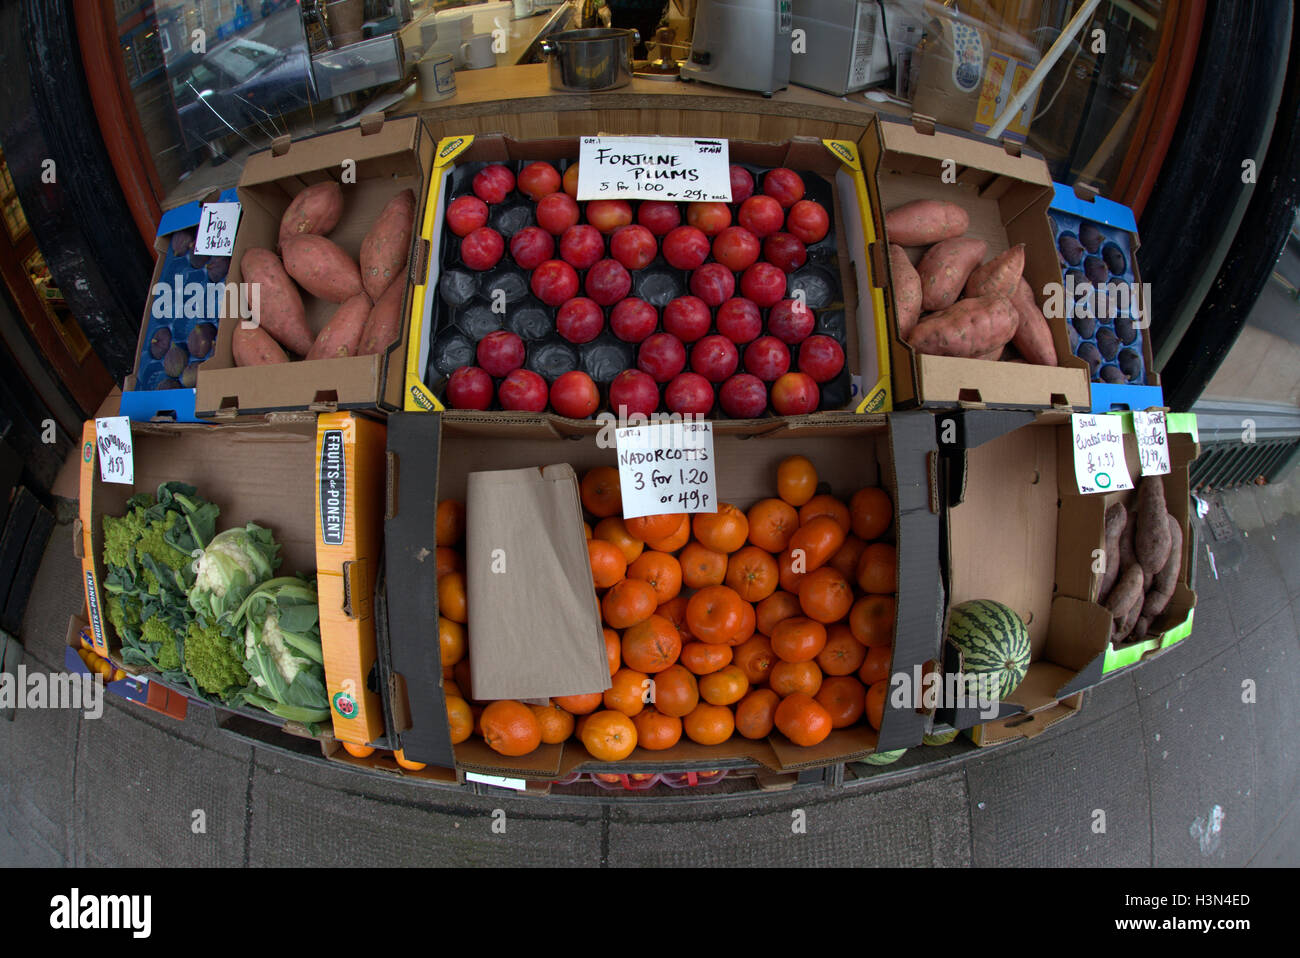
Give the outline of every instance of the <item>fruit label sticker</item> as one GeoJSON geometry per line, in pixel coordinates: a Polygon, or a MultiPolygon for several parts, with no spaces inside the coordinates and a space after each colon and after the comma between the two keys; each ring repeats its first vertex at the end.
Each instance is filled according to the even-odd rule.
{"type": "Polygon", "coordinates": [[[683,421],[659,422],[615,429],[624,519],[667,513],[700,512],[716,512],[718,508],[714,467],[715,462],[712,423],[687,416],[683,421]]]}
{"type": "Polygon", "coordinates": [[[240,215],[240,202],[221,202],[203,204],[194,250],[197,255],[231,256],[238,222],[240,215]]]}
{"type": "Polygon", "coordinates": [[[1133,488],[1126,461],[1120,417],[1106,414],[1074,414],[1072,418],[1072,434],[1076,480],[1080,494],[1102,493],[1133,488]]]}
{"type": "Polygon", "coordinates": [[[1141,472],[1141,476],[1170,474],[1171,469],[1165,412],[1161,411],[1144,412],[1134,411],[1132,415],[1138,446],[1141,472]]]}
{"type": "Polygon", "coordinates": [[[96,419],[96,443],[102,481],[133,485],[133,450],[129,417],[120,416],[96,419]]]}
{"type": "Polygon", "coordinates": [[[580,142],[577,200],[626,199],[698,202],[731,202],[731,188],[728,142],[724,139],[622,136],[618,137],[583,137],[580,142]]]}

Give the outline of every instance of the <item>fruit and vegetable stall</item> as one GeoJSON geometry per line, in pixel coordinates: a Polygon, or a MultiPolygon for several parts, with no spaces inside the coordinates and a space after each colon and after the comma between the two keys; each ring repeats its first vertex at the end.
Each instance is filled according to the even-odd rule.
{"type": "Polygon", "coordinates": [[[223,731],[347,773],[398,777],[438,789],[507,787],[535,794],[611,789],[655,795],[836,785],[1024,740],[1084,709],[1089,689],[1189,638],[1195,602],[1187,475],[1198,450],[1194,418],[1165,410],[1143,332],[1149,303],[1133,263],[1137,227],[1104,198],[1054,185],[1041,158],[878,117],[854,140],[572,136],[530,141],[493,133],[433,139],[417,116],[285,143],[248,159],[235,190],[198,197],[165,212],[136,366],[120,402],[84,426],[79,536],[87,608],[69,627],[68,668],[101,674],[111,690],[173,716],[205,711],[223,731]],[[237,202],[240,222],[229,256],[206,254],[205,207],[237,202]],[[198,310],[178,301],[194,283],[198,310]],[[961,156],[954,179],[938,161],[961,156]]]}

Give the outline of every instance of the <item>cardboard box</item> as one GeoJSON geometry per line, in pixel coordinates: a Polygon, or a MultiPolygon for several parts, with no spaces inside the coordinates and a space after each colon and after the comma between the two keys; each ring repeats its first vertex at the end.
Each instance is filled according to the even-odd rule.
{"type": "MultiPolygon", "coordinates": [[[[1094,558],[1105,548],[1104,511],[1115,501],[1128,501],[1136,492],[1080,495],[1074,475],[1071,420],[1065,413],[969,411],[937,417],[941,438],[947,429],[955,441],[947,445],[947,489],[946,556],[949,607],[971,599],[994,599],[1014,609],[1027,624],[1032,648],[1032,662],[1023,683],[1002,703],[998,719],[985,722],[975,708],[939,710],[937,717],[960,729],[971,729],[972,740],[981,745],[1034,736],[1081,709],[1083,691],[1099,683],[1108,672],[1158,652],[1167,632],[1181,628],[1196,600],[1188,583],[1193,559],[1185,553],[1183,579],[1167,611],[1154,623],[1155,631],[1143,641],[1111,646],[1112,615],[1096,601],[1101,577],[1094,558]]],[[[1172,474],[1165,477],[1170,512],[1183,525],[1186,550],[1189,544],[1187,467],[1196,454],[1195,440],[1187,433],[1170,433],[1172,474]]],[[[1125,439],[1128,468],[1136,486],[1140,471],[1136,441],[1130,430],[1125,439]]],[[[945,672],[961,670],[960,656],[950,643],[945,647],[945,672]]]]}
{"type": "MultiPolygon", "coordinates": [[[[1167,508],[1178,522],[1182,533],[1182,570],[1177,587],[1166,609],[1153,623],[1145,639],[1109,646],[1103,666],[1103,674],[1107,677],[1116,671],[1136,665],[1163,653],[1191,635],[1197,596],[1194,589],[1195,557],[1191,523],[1190,466],[1199,453],[1199,440],[1195,413],[1167,414],[1171,472],[1164,479],[1167,508]]],[[[1126,433],[1126,452],[1133,432],[1132,413],[1119,414],[1126,433]]],[[[1128,506],[1136,492],[1114,494],[1128,506]]],[[[1138,462],[1134,439],[1129,463],[1138,462]]]]}
{"type": "MultiPolygon", "coordinates": [[[[856,379],[846,407],[863,413],[890,410],[887,338],[880,322],[885,299],[881,275],[864,255],[876,237],[856,143],[801,137],[773,145],[730,140],[730,162],[760,168],[786,167],[823,177],[830,198],[827,204],[835,234],[840,289],[846,329],[846,367],[856,379]]],[[[561,165],[578,159],[578,137],[522,141],[499,135],[445,137],[439,145],[433,179],[428,194],[423,237],[430,251],[426,275],[421,276],[414,293],[412,343],[407,362],[405,410],[443,410],[441,375],[429,365],[435,336],[442,330],[448,308],[438,294],[444,247],[444,211],[452,198],[457,167],[494,162],[514,164],[540,159],[561,165]]],[[[807,269],[819,268],[811,255],[807,269]]]]}
{"type": "MultiPolygon", "coordinates": [[[[251,521],[270,529],[280,547],[281,564],[276,574],[310,573],[316,568],[314,478],[316,466],[316,415],[303,413],[278,415],[219,426],[182,423],[131,423],[135,485],[101,482],[96,453],[95,420],[88,420],[83,426],[81,491],[73,545],[82,563],[83,585],[95,649],[133,676],[147,671],[122,663],[121,643],[105,613],[103,603],[103,515],[122,515],[129,497],[141,492],[153,493],[163,481],[181,481],[195,486],[201,496],[221,507],[218,530],[242,526],[251,521]]],[[[285,727],[295,725],[259,709],[242,707],[235,711],[264,723],[285,727]]],[[[150,681],[172,686],[150,674],[150,681]]],[[[172,688],[184,694],[192,690],[172,688]]]]}
{"type": "MultiPolygon", "coordinates": [[[[177,720],[185,720],[188,709],[188,700],[182,695],[157,682],[151,682],[146,675],[128,675],[124,678],[104,681],[104,687],[106,691],[177,720]]],[[[79,675],[91,675],[91,670],[78,654],[79,649],[93,649],[90,626],[83,607],[82,614],[70,617],[65,643],[64,663],[66,671],[79,675]]]]}
{"type": "MultiPolygon", "coordinates": [[[[156,263],[148,288],[133,369],[124,381],[119,413],[137,421],[155,421],[200,422],[195,413],[196,387],[161,389],[155,387],[165,375],[161,362],[148,354],[148,346],[155,331],[162,328],[171,331],[173,343],[186,346],[189,333],[201,322],[219,324],[224,303],[224,288],[221,281],[211,282],[204,265],[194,266],[189,262],[189,253],[174,257],[170,252],[171,234],[183,230],[193,230],[199,223],[204,203],[237,201],[236,189],[212,189],[163,212],[154,243],[156,263]],[[196,290],[203,292],[201,306],[192,307],[200,302],[194,294],[196,290]],[[187,297],[192,308],[186,310],[187,297]]],[[[203,361],[209,355],[190,357],[190,361],[203,361]]]]}
{"type": "MultiPolygon", "coordinates": [[[[916,125],[880,114],[873,117],[861,142],[861,152],[878,242],[870,252],[876,275],[888,275],[888,238],[884,226],[885,212],[922,197],[940,199],[959,205],[971,215],[967,235],[987,241],[991,258],[1020,242],[1026,245],[1024,276],[1042,306],[1045,286],[1060,283],[1060,272],[1046,212],[1054,196],[1048,167],[1040,157],[970,135],[938,130],[916,119],[916,125]]],[[[885,296],[891,354],[894,408],[925,407],[1046,408],[1090,409],[1087,364],[1072,354],[1064,318],[1050,321],[1059,363],[1057,367],[919,354],[899,336],[893,296],[885,296]]],[[[921,247],[907,250],[914,262],[920,259],[921,247]]]]}
{"type": "MultiPolygon", "coordinates": [[[[1059,254],[1058,264],[1067,290],[1088,280],[1085,270],[1092,259],[1108,267],[1106,283],[1117,282],[1132,287],[1118,318],[1111,314],[1109,301],[1103,317],[1095,306],[1095,297],[1086,297],[1084,303],[1074,304],[1069,296],[1062,297],[1066,305],[1064,312],[1070,325],[1072,351],[1077,352],[1085,342],[1097,343],[1102,330],[1119,334],[1117,358],[1122,357],[1125,349],[1134,349],[1142,361],[1138,376],[1129,382],[1113,383],[1098,379],[1091,383],[1091,409],[1095,412],[1163,408],[1163,396],[1150,342],[1151,298],[1142,283],[1137,254],[1140,245],[1135,217],[1129,207],[1098,196],[1096,190],[1080,183],[1073,187],[1055,183],[1055,196],[1049,215],[1059,254]],[[1080,228],[1086,224],[1097,227],[1101,235],[1097,255],[1085,251],[1078,266],[1071,267],[1059,249],[1061,237],[1068,233],[1077,239],[1080,228]],[[1095,307],[1081,318],[1083,328],[1072,312],[1090,301],[1095,307]],[[1118,273],[1111,271],[1100,254],[1116,257],[1115,263],[1123,266],[1118,273]],[[1131,329],[1120,329],[1127,319],[1131,329]],[[1135,338],[1125,343],[1126,334],[1135,338]]],[[[1118,362],[1106,359],[1101,352],[1101,371],[1107,367],[1120,368],[1118,362]]]]}
{"type": "MultiPolygon", "coordinates": [[[[435,631],[438,614],[434,554],[436,502],[464,497],[467,475],[472,471],[569,463],[580,473],[595,465],[615,463],[615,450],[596,445],[597,424],[577,425],[485,415],[475,420],[449,414],[402,414],[390,417],[388,434],[390,506],[385,526],[388,613],[380,646],[388,661],[389,693],[397,739],[408,758],[468,772],[522,779],[556,779],[590,765],[602,771],[711,770],[760,765],[782,774],[820,768],[873,753],[919,745],[927,717],[914,709],[888,706],[879,735],[866,724],[836,731],[818,747],[798,748],[777,734],[756,743],[737,737],[719,746],[703,747],[685,740],[666,752],[635,751],[625,763],[596,764],[580,744],[545,745],[523,758],[501,757],[476,737],[451,746],[435,631]]],[[[898,544],[900,588],[892,673],[911,677],[913,669],[938,659],[941,606],[937,559],[939,530],[936,451],[932,417],[919,411],[886,416],[824,415],[758,423],[714,423],[718,498],[744,509],[773,493],[776,464],[791,454],[808,455],[835,494],[847,497],[862,486],[879,485],[895,500],[895,522],[888,534],[898,544]]]]}
{"type": "MultiPolygon", "coordinates": [[[[421,208],[432,168],[433,143],[418,116],[393,119],[369,116],[356,127],[290,142],[286,137],[248,159],[238,186],[241,219],[228,282],[240,283],[240,258],[248,248],[276,249],[280,220],[293,197],[307,186],[332,178],[343,182],[344,214],[329,238],[355,258],[363,240],[385,205],[402,190],[412,188],[421,208]]],[[[220,325],[215,355],[201,368],[196,403],[199,416],[222,419],[271,411],[400,409],[409,324],[384,354],[290,363],[271,367],[235,367],[231,351],[232,335],[239,317],[226,317],[220,325]]],[[[318,332],[333,314],[335,304],[304,295],[308,325],[318,332]]],[[[418,231],[413,230],[408,277],[423,275],[423,249],[418,231]]],[[[402,313],[408,317],[412,299],[408,289],[402,313]]]]}
{"type": "Polygon", "coordinates": [[[385,424],[348,413],[322,414],[317,421],[315,475],[315,542],[321,637],[335,739],[363,745],[382,738],[386,731],[378,680],[373,597],[383,550],[385,424]]]}

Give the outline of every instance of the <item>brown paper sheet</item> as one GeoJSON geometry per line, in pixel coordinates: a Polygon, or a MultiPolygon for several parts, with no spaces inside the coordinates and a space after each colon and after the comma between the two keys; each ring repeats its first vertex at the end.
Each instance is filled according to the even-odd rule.
{"type": "Polygon", "coordinates": [[[537,699],[602,691],[611,686],[599,611],[585,541],[576,472],[566,463],[546,467],[469,473],[467,480],[467,596],[470,613],[469,640],[474,699],[537,699]]]}

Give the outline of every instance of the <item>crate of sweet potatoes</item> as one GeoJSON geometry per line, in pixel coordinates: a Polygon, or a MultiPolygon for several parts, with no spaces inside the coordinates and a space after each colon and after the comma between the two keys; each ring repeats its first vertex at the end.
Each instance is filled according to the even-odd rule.
{"type": "Polygon", "coordinates": [[[411,274],[422,258],[419,222],[432,166],[433,142],[418,117],[390,119],[365,116],[357,127],[292,141],[285,138],[249,158],[237,186],[241,216],[227,281],[237,285],[239,310],[220,319],[214,354],[199,370],[196,406],[202,416],[224,418],[275,411],[400,408],[412,292],[411,274]]]}
{"type": "Polygon", "coordinates": [[[884,304],[890,341],[893,398],[896,408],[972,406],[1033,409],[1053,408],[1087,410],[1090,399],[1087,363],[1073,355],[1064,317],[1049,318],[1042,309],[1062,283],[1055,243],[1047,213],[1055,195],[1046,162],[1016,146],[937,129],[915,117],[911,124],[878,115],[861,140],[861,152],[878,242],[870,258],[890,280],[884,304]]]}

